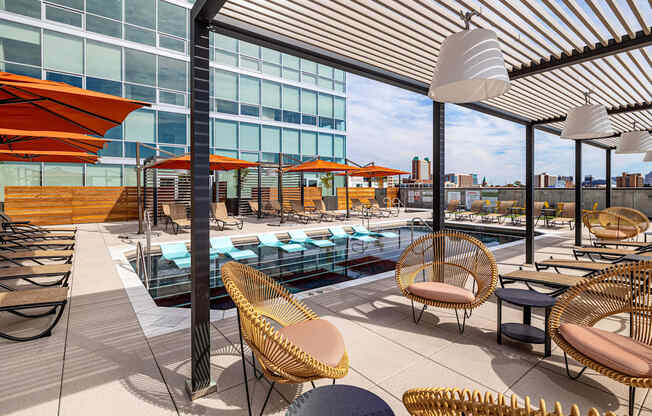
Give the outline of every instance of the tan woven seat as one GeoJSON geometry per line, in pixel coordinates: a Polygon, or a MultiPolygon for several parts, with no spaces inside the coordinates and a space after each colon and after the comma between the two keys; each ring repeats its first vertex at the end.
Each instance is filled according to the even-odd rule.
{"type": "Polygon", "coordinates": [[[236,226],[241,231],[244,222],[242,218],[238,218],[234,216],[229,215],[226,206],[222,201],[217,203],[211,203],[212,220],[216,222],[219,228],[223,231],[226,226],[236,226]]]}
{"type": "Polygon", "coordinates": [[[466,320],[472,310],[484,303],[495,289],[498,278],[497,266],[492,253],[478,240],[465,234],[453,232],[442,232],[423,236],[415,241],[406,248],[396,264],[395,277],[402,294],[411,300],[414,322],[418,323],[428,305],[450,309],[454,309],[458,318],[458,329],[463,333],[466,320]],[[414,302],[422,303],[423,307],[418,319],[415,312],[414,302]],[[458,310],[463,311],[463,319],[461,323],[458,314],[458,310]],[[473,286],[472,290],[467,286],[473,286]]]}
{"type": "Polygon", "coordinates": [[[554,225],[562,225],[567,224],[571,230],[574,228],[575,218],[575,202],[561,202],[557,204],[557,215],[553,218],[549,220],[549,224],[554,225]]]}
{"type": "MultiPolygon", "coordinates": [[[[485,416],[564,416],[560,403],[556,401],[553,406],[554,410],[549,412],[545,401],[541,399],[538,404],[538,408],[533,408],[529,397],[525,396],[524,405],[520,405],[516,396],[512,395],[509,402],[503,394],[499,394],[496,398],[489,392],[483,394],[478,391],[444,388],[419,388],[406,391],[403,396],[403,403],[410,414],[414,416],[460,416],[464,415],[485,416]]],[[[580,416],[578,405],[573,405],[570,412],[570,416],[580,416]]],[[[599,416],[598,412],[594,407],[588,410],[587,416],[599,416]]],[[[607,412],[605,416],[615,416],[612,412],[607,412]]]]}
{"type": "MultiPolygon", "coordinates": [[[[652,275],[652,261],[645,261],[614,266],[590,279],[585,280],[570,289],[559,298],[550,315],[549,332],[552,339],[566,355],[570,356],[584,366],[612,379],[629,386],[629,416],[633,415],[635,399],[635,389],[639,387],[652,388],[652,373],[650,369],[652,362],[652,340],[649,334],[652,326],[652,283],[649,279],[652,275]],[[622,314],[629,314],[630,336],[611,334],[592,328],[603,319],[622,314]]],[[[578,378],[584,370],[576,375],[571,375],[566,361],[566,369],[570,378],[578,378]]]]}
{"type": "Polygon", "coordinates": [[[67,297],[68,288],[64,287],[60,288],[45,288],[6,292],[0,292],[0,308],[29,304],[38,304],[52,302],[59,302],[64,301],[67,297]]]}
{"type": "MultiPolygon", "coordinates": [[[[244,363],[243,340],[250,348],[254,356],[254,361],[261,369],[264,376],[272,382],[268,395],[276,382],[288,384],[306,382],[324,378],[337,379],[344,377],[348,372],[349,362],[342,338],[338,330],[331,324],[321,319],[303,303],[293,297],[285,288],[268,276],[246,265],[235,262],[230,262],[222,266],[222,279],[226,290],[235,304],[238,312],[242,359],[244,363]]],[[[250,408],[249,394],[247,389],[247,400],[250,408]]],[[[246,366],[243,375],[247,380],[246,366]]]]}
{"type": "Polygon", "coordinates": [[[36,335],[22,337],[8,334],[4,332],[0,331],[0,337],[14,341],[28,341],[51,335],[51,331],[61,318],[67,299],[68,287],[54,287],[52,288],[42,288],[16,291],[4,292],[0,292],[0,312],[9,312],[28,319],[44,317],[54,314],[58,308],[59,309],[54,318],[46,328],[36,335]],[[31,313],[25,312],[32,309],[37,309],[37,313],[31,313]],[[43,308],[47,311],[42,312],[43,308]]]}
{"type": "Polygon", "coordinates": [[[599,211],[592,211],[584,213],[582,219],[584,224],[587,228],[593,238],[600,240],[620,241],[636,237],[640,233],[643,228],[647,229],[649,223],[641,223],[641,219],[637,217],[637,214],[632,214],[625,216],[621,214],[623,208],[618,207],[618,209],[611,209],[599,211]]]}
{"type": "Polygon", "coordinates": [[[515,206],[517,201],[510,200],[508,201],[497,201],[496,209],[495,212],[487,214],[484,218],[485,220],[493,222],[494,220],[499,223],[507,217],[511,215],[511,208],[515,206]]]}

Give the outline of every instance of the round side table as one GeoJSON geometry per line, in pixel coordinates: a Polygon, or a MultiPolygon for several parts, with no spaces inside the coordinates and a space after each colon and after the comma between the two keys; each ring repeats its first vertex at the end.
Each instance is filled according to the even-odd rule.
{"type": "Polygon", "coordinates": [[[343,416],[394,416],[394,413],[386,402],[373,393],[358,387],[347,385],[327,385],[310,390],[295,399],[290,405],[285,416],[330,416],[334,415],[343,416]]]}
{"type": "Polygon", "coordinates": [[[502,336],[504,335],[512,339],[526,343],[537,344],[545,344],[544,358],[551,356],[551,340],[548,331],[548,325],[550,312],[555,303],[555,298],[550,296],[529,290],[509,288],[497,288],[494,292],[497,298],[497,343],[502,345],[502,336]],[[502,323],[502,303],[503,301],[523,308],[523,323],[502,323]],[[535,327],[531,325],[531,318],[532,308],[545,308],[545,329],[543,330],[535,327]]]}

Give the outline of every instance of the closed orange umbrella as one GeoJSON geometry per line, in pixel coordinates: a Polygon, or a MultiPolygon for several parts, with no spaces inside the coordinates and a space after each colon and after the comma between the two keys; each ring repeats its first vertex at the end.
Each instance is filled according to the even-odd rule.
{"type": "MultiPolygon", "coordinates": [[[[217,155],[210,155],[209,164],[210,170],[224,171],[229,170],[246,168],[259,166],[258,162],[253,162],[217,155]]],[[[191,170],[190,162],[191,160],[189,153],[181,156],[171,158],[159,161],[151,165],[146,168],[164,169],[191,170]]]]}
{"type": "Polygon", "coordinates": [[[398,175],[409,174],[409,172],[373,165],[369,166],[363,167],[354,172],[350,173],[349,176],[353,176],[366,177],[368,178],[373,177],[382,177],[398,175]]]}
{"type": "Polygon", "coordinates": [[[98,158],[96,155],[82,152],[48,151],[13,150],[6,150],[2,149],[0,152],[0,161],[11,162],[40,162],[63,163],[96,163],[98,158]]]}
{"type": "Polygon", "coordinates": [[[50,130],[102,136],[110,129],[122,123],[128,114],[137,109],[149,105],[145,103],[98,92],[81,89],[67,84],[0,72],[0,128],[30,130],[37,126],[44,126],[50,130]]]}
{"type": "Polygon", "coordinates": [[[336,163],[317,159],[287,168],[283,169],[283,172],[326,172],[349,171],[357,171],[359,168],[349,165],[336,163]]]}
{"type": "Polygon", "coordinates": [[[5,129],[0,128],[0,149],[7,150],[32,150],[84,152],[96,153],[103,148],[107,140],[79,134],[73,133],[42,131],[36,131],[5,129]]]}

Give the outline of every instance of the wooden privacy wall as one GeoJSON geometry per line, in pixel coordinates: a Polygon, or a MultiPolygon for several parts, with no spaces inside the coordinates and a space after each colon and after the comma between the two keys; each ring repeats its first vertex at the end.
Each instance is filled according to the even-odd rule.
{"type": "MultiPolygon", "coordinates": [[[[357,187],[353,188],[349,188],[349,203],[352,207],[350,200],[353,199],[357,199],[364,203],[366,201],[371,199],[375,199],[375,188],[360,188],[357,187]]],[[[346,188],[342,187],[337,188],[338,206],[338,210],[346,210],[346,188]]]]}
{"type": "MultiPolygon", "coordinates": [[[[304,205],[307,207],[314,207],[313,200],[318,200],[322,199],[322,187],[304,187],[304,205]]],[[[301,198],[300,188],[296,187],[283,187],[283,203],[284,209],[290,209],[292,200],[300,200],[301,198]]],[[[278,188],[269,188],[269,199],[274,200],[278,199],[278,188]]],[[[265,199],[265,192],[263,189],[263,199],[265,199]]]]}
{"type": "Polygon", "coordinates": [[[43,187],[35,186],[27,187],[5,186],[5,211],[14,221],[29,221],[37,225],[47,225],[102,222],[123,221],[137,219],[137,187],[57,187],[53,186],[43,187]]]}
{"type": "Polygon", "coordinates": [[[399,198],[399,188],[395,187],[388,187],[390,188],[386,188],[386,196],[388,199],[388,205],[392,207],[392,202],[395,198],[399,198]]]}

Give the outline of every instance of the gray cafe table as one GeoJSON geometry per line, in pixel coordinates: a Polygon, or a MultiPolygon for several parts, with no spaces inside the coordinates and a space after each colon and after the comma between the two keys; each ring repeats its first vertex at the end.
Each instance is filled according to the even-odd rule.
{"type": "Polygon", "coordinates": [[[301,395],[290,405],[286,414],[288,416],[394,416],[394,413],[386,402],[373,393],[364,389],[358,387],[347,385],[328,385],[323,387],[314,388],[301,395]]]}

